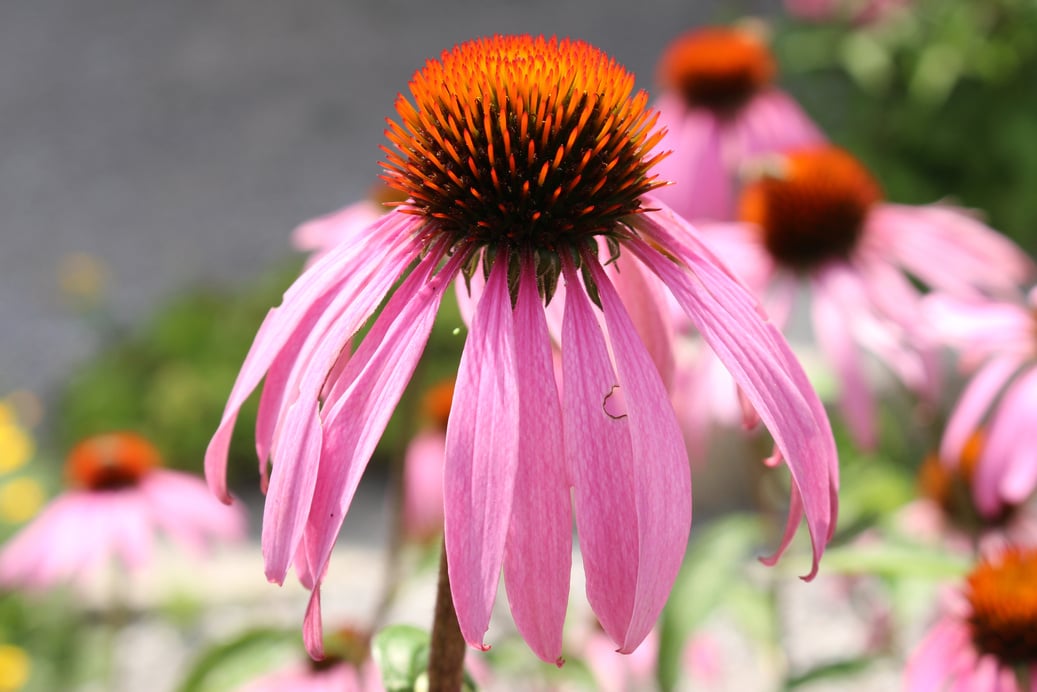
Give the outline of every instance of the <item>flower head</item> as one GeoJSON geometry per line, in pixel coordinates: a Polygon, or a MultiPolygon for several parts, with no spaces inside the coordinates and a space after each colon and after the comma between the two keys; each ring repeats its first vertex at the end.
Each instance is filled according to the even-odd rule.
{"type": "Polygon", "coordinates": [[[668,308],[653,297],[664,287],[694,320],[771,429],[794,480],[787,543],[804,514],[813,543],[814,570],[833,528],[837,477],[834,443],[822,408],[780,334],[762,319],[752,298],[712,259],[689,226],[648,194],[660,184],[651,171],[660,134],[643,92],[633,93],[634,78],[604,53],[580,41],[499,35],[462,44],[425,63],[396,105],[399,120],[389,122],[385,180],[410,198],[380,220],[334,248],[300,277],[261,326],[206,455],[207,475],[216,493],[224,498],[228,440],[240,405],[265,375],[257,426],[257,444],[264,481],[272,458],[263,529],[267,576],[281,583],[291,563],[313,593],[303,630],[311,653],[320,656],[320,588],[334,541],[367,462],[424,349],[440,300],[455,277],[472,285],[474,309],[460,362],[446,432],[444,480],[445,543],[452,594],[462,634],[471,645],[483,645],[502,569],[513,616],[522,636],[543,660],[558,661],[569,586],[574,514],[586,570],[588,599],[604,629],[623,653],[633,651],[651,630],[678,572],[690,526],[690,478],[687,457],[663,381],[649,351],[666,337],[652,318],[668,308]],[[557,343],[550,336],[544,306],[554,300],[563,308],[557,343]],[[381,312],[352,354],[346,345],[384,301],[381,312]],[[556,379],[554,351],[560,349],[561,387],[556,379]]]}
{"type": "Polygon", "coordinates": [[[664,93],[656,104],[660,112],[660,122],[668,131],[656,150],[674,152],[655,169],[660,176],[676,184],[659,190],[657,196],[687,219],[731,220],[735,210],[736,192],[744,167],[762,155],[825,141],[823,135],[788,95],[773,85],[778,65],[761,35],[747,27],[710,27],[693,30],[672,41],[660,60],[659,79],[664,93]]]}
{"type": "Polygon", "coordinates": [[[1037,549],[1016,547],[981,562],[968,577],[962,598],[952,604],[950,611],[934,627],[912,656],[907,668],[907,689],[913,691],[942,689],[949,684],[955,689],[1012,691],[1030,689],[1018,683],[1023,679],[1034,680],[1037,673],[1037,549]]]}
{"type": "Polygon", "coordinates": [[[746,184],[739,204],[741,224],[717,224],[706,228],[713,248],[760,297],[780,324],[787,319],[801,284],[810,286],[812,323],[819,348],[831,363],[841,385],[840,407],[859,444],[870,447],[876,442],[874,395],[862,353],[872,353],[912,390],[934,399],[937,384],[934,336],[924,323],[920,290],[912,279],[939,293],[960,296],[1014,295],[1033,272],[1032,262],[1015,245],[962,210],[940,205],[911,207],[884,202],[878,183],[851,154],[826,144],[774,155],[759,164],[756,178],[746,184]]]}
{"type": "Polygon", "coordinates": [[[195,552],[205,547],[210,538],[232,540],[244,536],[245,524],[241,510],[214,503],[201,480],[182,473],[160,469],[160,454],[150,442],[135,433],[122,432],[99,435],[85,439],[70,450],[65,473],[72,488],[54,500],[0,550],[0,584],[42,589],[64,582],[80,583],[88,579],[95,568],[116,557],[128,569],[140,569],[150,563],[155,535],[163,532],[182,547],[195,552]]]}

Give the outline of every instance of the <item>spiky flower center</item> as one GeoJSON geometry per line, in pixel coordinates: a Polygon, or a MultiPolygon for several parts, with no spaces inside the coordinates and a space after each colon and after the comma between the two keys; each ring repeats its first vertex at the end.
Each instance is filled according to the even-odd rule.
{"type": "Polygon", "coordinates": [[[1037,664],[1037,549],[1010,548],[996,559],[983,562],[969,575],[967,596],[973,610],[969,620],[974,644],[980,652],[992,655],[1005,665],[1037,664]]]}
{"type": "Polygon", "coordinates": [[[72,485],[94,491],[114,490],[137,485],[145,475],[161,464],[161,458],[157,450],[149,441],[134,433],[120,432],[99,435],[85,439],[76,445],[69,454],[66,465],[66,474],[72,485]]]}
{"type": "Polygon", "coordinates": [[[634,77],[602,52],[584,42],[518,36],[497,36],[464,43],[427,62],[409,83],[413,103],[401,94],[396,103],[400,124],[390,120],[386,134],[396,150],[385,147],[384,180],[410,198],[399,210],[428,217],[427,231],[446,235],[459,247],[556,253],[581,246],[596,235],[614,235],[623,218],[641,211],[641,196],[661,184],[647,173],[655,161],[646,156],[662,135],[652,131],[657,116],[646,108],[647,96],[643,91],[632,96],[634,77]]]}
{"type": "Polygon", "coordinates": [[[670,44],[660,61],[659,72],[663,86],[682,95],[689,107],[709,108],[721,115],[733,114],[773,80],[776,72],[776,62],[765,44],[756,35],[744,30],[717,27],[695,30],[683,35],[670,44]]]}
{"type": "Polygon", "coordinates": [[[761,167],[760,174],[743,188],[739,212],[740,218],[761,228],[765,246],[776,261],[793,269],[806,271],[829,260],[848,257],[856,247],[863,233],[865,221],[872,206],[881,199],[881,190],[869,172],[850,154],[832,145],[788,152],[768,166],[761,167]]]}

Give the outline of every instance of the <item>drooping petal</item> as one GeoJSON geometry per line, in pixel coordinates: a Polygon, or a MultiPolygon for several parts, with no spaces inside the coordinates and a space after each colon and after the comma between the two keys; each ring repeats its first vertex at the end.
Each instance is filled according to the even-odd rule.
{"type": "Polygon", "coordinates": [[[638,536],[637,578],[632,617],[620,642],[620,652],[631,653],[651,631],[667,599],[683,559],[691,522],[691,490],[690,467],[680,430],[665,387],[624,306],[602,268],[588,259],[601,301],[620,386],[626,400],[634,471],[633,486],[638,536]]]}
{"type": "Polygon", "coordinates": [[[694,252],[654,216],[662,219],[678,233],[693,234],[694,230],[676,217],[647,214],[638,220],[638,229],[680,260],[680,264],[664,256],[639,238],[632,238],[627,244],[647,266],[658,274],[732,375],[765,423],[787,463],[794,482],[799,486],[808,528],[813,546],[813,567],[807,579],[815,575],[821,554],[833,528],[836,512],[833,500],[838,484],[838,465],[834,441],[828,421],[820,402],[782,335],[762,318],[756,301],[721,268],[694,252]]]}
{"type": "Polygon", "coordinates": [[[613,369],[605,339],[584,288],[571,269],[565,273],[566,291],[562,334],[563,412],[565,454],[573,487],[576,521],[586,577],[587,598],[605,631],[616,643],[623,643],[632,616],[637,582],[637,564],[631,557],[639,554],[639,543],[629,420],[624,411],[615,407],[619,382],[613,369]]]}
{"type": "Polygon", "coordinates": [[[445,542],[451,589],[461,632],[469,644],[482,648],[498,586],[511,513],[520,439],[517,372],[513,318],[507,278],[507,258],[498,255],[476,310],[460,361],[447,433],[445,472],[445,542]]]}
{"type": "Polygon", "coordinates": [[[312,503],[305,527],[308,565],[315,574],[322,575],[326,570],[331,551],[363,472],[392,413],[422,354],[441,300],[458,267],[459,260],[453,257],[437,274],[436,269],[442,255],[441,249],[426,256],[394,293],[348,363],[329,394],[323,412],[323,444],[312,503]]]}
{"type": "Polygon", "coordinates": [[[932,628],[929,633],[911,656],[906,669],[905,687],[908,692],[927,692],[944,688],[953,671],[951,664],[959,655],[961,651],[971,648],[971,638],[967,625],[962,621],[953,617],[945,617],[932,628]]]}
{"type": "Polygon", "coordinates": [[[940,450],[940,457],[944,464],[951,466],[956,465],[969,438],[976,432],[995,399],[1012,376],[1023,363],[1018,357],[1010,356],[991,360],[973,376],[960,396],[953,412],[945,428],[940,450]]]}
{"type": "Polygon", "coordinates": [[[731,129],[731,137],[738,139],[738,161],[743,164],[763,155],[804,147],[825,142],[826,138],[809,117],[790,96],[779,90],[771,88],[762,92],[750,100],[739,113],[731,129]]]}
{"type": "Polygon", "coordinates": [[[1037,440],[1037,368],[1031,368],[1016,379],[1005,392],[988,427],[989,432],[976,471],[973,487],[977,508],[988,516],[997,516],[1005,502],[1016,504],[1024,502],[1032,492],[1037,478],[1037,464],[1034,457],[1034,444],[1037,440]]]}
{"type": "Polygon", "coordinates": [[[504,567],[505,583],[514,621],[523,638],[540,658],[548,662],[561,662],[562,630],[568,602],[572,551],[572,520],[569,484],[564,461],[561,406],[556,385],[550,338],[535,275],[530,262],[524,262],[514,314],[515,347],[518,381],[519,462],[516,471],[511,519],[508,529],[504,567]]]}
{"type": "MultiPolygon", "coordinates": [[[[231,435],[240,408],[288,344],[293,341],[301,343],[344,283],[352,281],[355,286],[365,286],[380,266],[357,261],[357,255],[369,246],[385,245],[405,255],[417,252],[415,242],[408,230],[414,227],[415,220],[407,215],[394,213],[388,215],[371,227],[369,232],[337,246],[300,276],[286,292],[281,306],[270,310],[259,329],[230,394],[221,421],[208,446],[205,457],[206,477],[213,492],[224,502],[231,501],[226,486],[226,464],[231,435]]],[[[367,319],[365,315],[358,325],[367,319]]]]}

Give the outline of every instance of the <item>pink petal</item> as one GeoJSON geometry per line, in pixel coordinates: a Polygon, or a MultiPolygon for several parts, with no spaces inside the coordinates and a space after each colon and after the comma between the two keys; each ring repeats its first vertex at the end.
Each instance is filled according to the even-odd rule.
{"type": "Polygon", "coordinates": [[[1037,442],[1037,368],[1031,368],[1010,385],[999,404],[988,429],[989,433],[978,465],[973,489],[977,508],[989,516],[998,514],[1006,501],[1013,504],[1021,503],[1032,494],[1037,476],[1037,466],[1034,449],[1037,442]]]}
{"type": "Polygon", "coordinates": [[[620,642],[621,653],[631,653],[651,631],[667,599],[683,559],[691,522],[691,489],[690,468],[681,433],[666,390],[617,293],[601,267],[587,258],[599,292],[621,389],[626,399],[633,463],[634,498],[638,530],[637,579],[632,617],[620,642]]]}
{"type": "MultiPolygon", "coordinates": [[[[756,301],[720,268],[693,252],[650,214],[638,220],[638,228],[685,263],[686,268],[661,255],[644,241],[633,237],[627,245],[663,280],[747,396],[773,436],[787,463],[794,482],[799,486],[808,528],[813,546],[813,567],[807,579],[815,575],[821,554],[834,526],[836,507],[833,501],[838,484],[838,466],[834,440],[823,408],[802,370],[781,334],[762,319],[756,301]]],[[[694,233],[677,217],[667,217],[678,233],[694,233]]]]}
{"type": "Polygon", "coordinates": [[[833,363],[840,382],[840,406],[846,423],[852,432],[857,443],[866,449],[873,449],[877,443],[874,397],[863,370],[863,354],[859,352],[850,332],[850,326],[846,316],[858,314],[847,306],[840,304],[826,284],[826,274],[823,270],[816,277],[816,289],[812,294],[812,320],[819,347],[833,363]]]}
{"type": "Polygon", "coordinates": [[[932,628],[929,633],[911,656],[907,665],[905,677],[905,688],[907,692],[926,692],[942,689],[951,676],[950,662],[957,657],[962,649],[971,648],[970,634],[964,622],[955,618],[945,617],[932,628]]]}
{"type": "Polygon", "coordinates": [[[729,136],[737,142],[737,165],[742,166],[756,157],[825,142],[826,138],[813,122],[792,98],[778,89],[768,89],[754,97],[738,114],[729,136]]]}
{"type": "Polygon", "coordinates": [[[574,494],[575,514],[586,577],[587,598],[605,631],[615,642],[623,642],[632,619],[638,574],[635,556],[640,554],[629,417],[621,412],[606,410],[619,387],[618,378],[613,370],[606,343],[588,298],[574,271],[568,270],[565,277],[567,285],[562,336],[564,445],[574,494]]]}
{"type": "Polygon", "coordinates": [[[348,363],[328,396],[323,414],[323,444],[313,498],[305,530],[307,562],[311,574],[322,575],[326,571],[332,548],[363,472],[422,354],[442,298],[462,259],[459,255],[452,258],[438,273],[434,273],[442,255],[442,248],[427,255],[394,293],[348,363]]]}
{"type": "Polygon", "coordinates": [[[324,651],[322,633],[321,592],[320,586],[318,585],[312,590],[304,618],[303,632],[305,648],[313,660],[322,660],[325,656],[324,651]]]}
{"type": "Polygon", "coordinates": [[[667,94],[660,97],[654,107],[660,114],[656,127],[667,130],[665,135],[652,153],[671,151],[670,155],[658,162],[653,170],[660,180],[669,181],[675,184],[655,190],[655,195],[687,218],[707,218],[720,220],[729,219],[733,211],[733,197],[734,176],[722,153],[722,127],[715,115],[705,109],[688,109],[679,95],[667,94]]]}
{"type": "Polygon", "coordinates": [[[460,361],[447,433],[445,477],[445,540],[451,588],[460,629],[467,642],[484,649],[483,637],[487,629],[497,589],[511,514],[520,436],[519,431],[518,380],[513,319],[507,279],[508,258],[499,255],[496,259],[484,292],[478,304],[460,361]]]}
{"type": "Polygon", "coordinates": [[[958,464],[965,445],[969,439],[979,428],[985,415],[995,399],[1015,372],[1020,368],[1022,362],[1016,357],[1005,357],[991,360],[971,379],[962,393],[946,426],[940,450],[940,457],[944,464],[952,467],[958,464]]]}
{"type": "Polygon", "coordinates": [[[518,630],[534,652],[544,661],[561,663],[562,633],[569,593],[572,549],[572,522],[570,492],[564,461],[561,406],[556,384],[550,339],[543,307],[531,262],[523,263],[514,318],[514,330],[518,392],[518,428],[529,433],[520,436],[512,509],[504,561],[505,582],[512,614],[518,630]]]}

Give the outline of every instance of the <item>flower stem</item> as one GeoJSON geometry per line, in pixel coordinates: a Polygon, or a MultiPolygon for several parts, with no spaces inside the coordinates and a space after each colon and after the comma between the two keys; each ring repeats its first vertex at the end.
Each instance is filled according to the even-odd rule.
{"type": "Polygon", "coordinates": [[[466,645],[460,630],[452,598],[448,570],[447,555],[444,541],[441,555],[439,579],[430,644],[428,678],[430,692],[457,692],[462,689],[466,645]]]}

